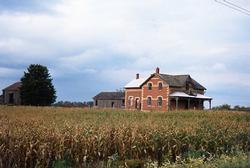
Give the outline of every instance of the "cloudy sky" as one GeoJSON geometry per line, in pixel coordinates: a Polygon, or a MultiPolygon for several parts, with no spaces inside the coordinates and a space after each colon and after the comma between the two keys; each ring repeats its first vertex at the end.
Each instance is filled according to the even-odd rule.
{"type": "MultiPolygon", "coordinates": [[[[0,0],[0,89],[20,79],[29,64],[42,64],[48,67],[53,78],[53,82],[57,91],[57,100],[88,101],[100,91],[110,91],[122,88],[128,82],[139,72],[142,77],[154,72],[156,67],[160,67],[161,73],[174,74],[189,74],[208,89],[206,95],[214,97],[213,105],[226,103],[234,105],[238,104],[250,106],[250,16],[229,8],[212,0],[104,0],[7,0],[0,0]]],[[[229,0],[245,9],[250,10],[250,0],[229,0]]]]}

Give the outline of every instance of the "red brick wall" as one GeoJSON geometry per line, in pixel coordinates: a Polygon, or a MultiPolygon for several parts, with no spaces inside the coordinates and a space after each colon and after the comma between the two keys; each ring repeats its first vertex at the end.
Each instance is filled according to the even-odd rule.
{"type": "Polygon", "coordinates": [[[132,110],[136,109],[136,99],[140,100],[137,102],[138,106],[137,105],[138,109],[141,105],[141,96],[142,96],[141,94],[142,92],[140,88],[136,89],[126,89],[125,92],[125,108],[128,109],[132,109],[132,110]],[[131,104],[129,104],[129,100],[130,96],[132,98],[131,100],[131,104]]]}
{"type": "Polygon", "coordinates": [[[167,83],[166,83],[162,80],[156,75],[155,75],[149,79],[142,87],[142,95],[143,99],[142,102],[142,110],[147,111],[157,110],[158,111],[167,111],[168,109],[168,103],[169,87],[167,83]],[[162,106],[158,106],[157,101],[159,96],[162,97],[162,106]],[[150,96],[152,101],[152,105],[150,106],[148,106],[147,101],[147,97],[148,97],[150,96]],[[161,90],[158,89],[158,85],[160,81],[163,85],[163,86],[161,90]],[[148,90],[148,83],[152,83],[152,90],[148,90]]]}

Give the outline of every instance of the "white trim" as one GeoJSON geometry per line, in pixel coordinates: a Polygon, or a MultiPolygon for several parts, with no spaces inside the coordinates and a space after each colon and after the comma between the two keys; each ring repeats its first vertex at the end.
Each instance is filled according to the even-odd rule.
{"type": "Polygon", "coordinates": [[[143,99],[144,93],[144,89],[142,87],[141,92],[141,110],[143,110],[143,104],[144,106],[143,99]]]}
{"type": "Polygon", "coordinates": [[[137,99],[139,99],[140,102],[140,97],[135,97],[135,101],[137,99]]]}
{"type": "Polygon", "coordinates": [[[127,106],[127,90],[125,90],[125,109],[129,108],[127,106]]]}
{"type": "Polygon", "coordinates": [[[128,104],[130,108],[131,107],[133,106],[133,101],[134,97],[133,96],[129,96],[128,99],[129,102],[130,100],[130,104],[128,104]]]}

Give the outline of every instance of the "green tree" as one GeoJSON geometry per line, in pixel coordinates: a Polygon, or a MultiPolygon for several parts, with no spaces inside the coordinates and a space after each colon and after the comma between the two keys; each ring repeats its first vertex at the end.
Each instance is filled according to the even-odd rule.
{"type": "Polygon", "coordinates": [[[45,106],[51,105],[51,104],[55,102],[56,98],[56,92],[52,83],[52,79],[46,66],[44,66],[37,64],[32,64],[28,67],[27,72],[24,72],[24,76],[21,79],[22,84],[20,90],[21,98],[23,106],[24,105],[45,106]]]}
{"type": "Polygon", "coordinates": [[[224,104],[222,105],[213,107],[214,110],[231,110],[231,106],[228,104],[224,104]]]}

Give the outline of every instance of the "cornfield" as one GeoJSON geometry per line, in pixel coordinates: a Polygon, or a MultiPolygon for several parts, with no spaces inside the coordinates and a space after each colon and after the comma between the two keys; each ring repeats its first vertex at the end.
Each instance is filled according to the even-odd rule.
{"type": "Polygon", "coordinates": [[[219,111],[189,111],[167,112],[146,112],[115,110],[106,110],[71,108],[39,107],[26,107],[0,106],[0,168],[6,168],[23,167],[21,168],[38,167],[116,167],[120,166],[130,167],[131,162],[135,163],[156,162],[158,166],[167,161],[174,163],[191,158],[202,157],[204,161],[224,155],[231,155],[239,152],[250,153],[250,113],[219,111]]]}

